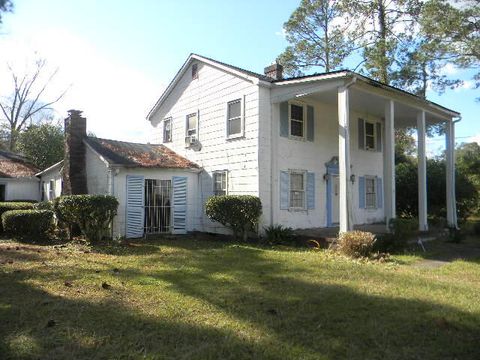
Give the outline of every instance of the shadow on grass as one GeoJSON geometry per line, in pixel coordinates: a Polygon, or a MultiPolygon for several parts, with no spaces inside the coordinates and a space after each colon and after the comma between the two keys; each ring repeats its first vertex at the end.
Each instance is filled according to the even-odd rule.
{"type": "MultiPolygon", "coordinates": [[[[208,253],[196,251],[195,244],[182,244],[189,251],[188,258],[154,258],[169,266],[144,273],[141,268],[120,270],[118,277],[130,284],[141,283],[145,277],[168,283],[170,291],[207,305],[201,309],[187,308],[182,300],[172,304],[156,305],[177,307],[177,316],[165,317],[153,307],[148,313],[141,311],[141,299],[138,308],[125,305],[123,293],[110,291],[108,297],[100,302],[68,299],[50,294],[29,284],[28,279],[39,277],[34,271],[4,273],[0,279],[0,352],[3,358],[131,358],[212,359],[346,359],[402,359],[409,358],[434,359],[445,358],[476,359],[480,358],[480,319],[478,314],[469,314],[450,307],[424,301],[368,295],[347,287],[319,281],[309,282],[300,279],[299,269],[287,268],[284,263],[267,258],[261,249],[243,247],[222,249],[211,247],[208,253]],[[201,317],[192,316],[199,311],[205,312],[201,317]],[[55,321],[53,327],[46,326],[51,319],[55,321]]],[[[52,278],[56,276],[55,268],[46,276],[52,278]]],[[[150,296],[161,297],[153,288],[150,296]]],[[[79,270],[79,278],[89,270],[79,270]]]]}
{"type": "Polygon", "coordinates": [[[426,250],[425,252],[418,245],[414,247],[414,254],[424,259],[439,261],[450,262],[458,260],[462,260],[476,263],[480,263],[480,239],[471,236],[458,243],[450,242],[438,239],[433,241],[425,242],[424,246],[426,250]]]}

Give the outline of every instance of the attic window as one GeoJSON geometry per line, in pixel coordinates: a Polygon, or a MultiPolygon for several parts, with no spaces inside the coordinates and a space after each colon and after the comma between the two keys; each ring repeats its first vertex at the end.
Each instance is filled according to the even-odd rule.
{"type": "Polygon", "coordinates": [[[198,77],[198,64],[193,64],[192,67],[192,79],[197,79],[198,77]]]}

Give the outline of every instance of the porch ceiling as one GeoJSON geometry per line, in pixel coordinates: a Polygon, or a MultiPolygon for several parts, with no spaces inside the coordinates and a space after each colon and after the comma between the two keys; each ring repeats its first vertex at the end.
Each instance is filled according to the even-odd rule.
{"type": "MultiPolygon", "coordinates": [[[[368,115],[384,118],[386,102],[390,99],[359,89],[354,86],[350,88],[349,104],[350,102],[350,109],[368,115]]],[[[416,119],[419,108],[408,104],[394,98],[395,104],[395,128],[416,127],[416,119]]],[[[308,98],[322,102],[337,105],[337,90],[333,90],[309,94],[308,98]]],[[[446,119],[426,110],[426,121],[427,125],[434,124],[447,121],[446,119]]]]}

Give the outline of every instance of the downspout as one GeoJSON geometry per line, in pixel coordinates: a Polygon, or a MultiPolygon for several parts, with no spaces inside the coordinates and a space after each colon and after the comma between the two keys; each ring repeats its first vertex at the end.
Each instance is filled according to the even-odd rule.
{"type": "MultiPolygon", "coordinates": [[[[454,193],[452,194],[451,195],[454,200],[452,204],[453,208],[453,215],[454,225],[456,229],[459,229],[458,224],[457,214],[456,199],[456,181],[455,177],[456,173],[455,147],[455,131],[453,131],[453,135],[451,140],[452,142],[452,158],[451,158],[453,174],[452,179],[452,190],[450,190],[454,193]]],[[[454,125],[462,120],[463,119],[459,116],[456,120],[452,120],[453,127],[454,129],[454,125]]]]}

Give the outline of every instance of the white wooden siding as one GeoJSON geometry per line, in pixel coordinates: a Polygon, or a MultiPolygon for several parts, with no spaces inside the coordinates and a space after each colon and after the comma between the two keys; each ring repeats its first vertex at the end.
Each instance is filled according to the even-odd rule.
{"type": "Polygon", "coordinates": [[[6,184],[5,197],[6,201],[17,200],[33,200],[40,201],[40,184],[38,178],[0,178],[0,184],[6,184]]]}
{"type": "Polygon", "coordinates": [[[200,214],[198,228],[203,231],[216,232],[225,232],[224,228],[218,224],[210,221],[204,214],[204,205],[207,199],[213,195],[213,186],[212,175],[215,170],[228,170],[228,194],[240,194],[259,195],[259,144],[259,87],[246,80],[232,75],[206,64],[198,64],[198,79],[191,80],[191,71],[187,71],[170,94],[160,109],[153,116],[153,143],[163,143],[163,118],[172,117],[172,142],[164,144],[174,151],[203,167],[204,171],[200,176],[199,191],[196,195],[200,206],[198,210],[200,214]],[[237,99],[245,99],[244,108],[244,137],[232,139],[226,139],[226,108],[228,102],[237,99]],[[200,151],[185,148],[185,137],[186,115],[199,110],[199,129],[198,138],[202,146],[200,151]]]}

